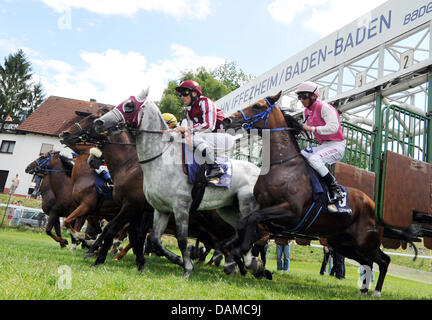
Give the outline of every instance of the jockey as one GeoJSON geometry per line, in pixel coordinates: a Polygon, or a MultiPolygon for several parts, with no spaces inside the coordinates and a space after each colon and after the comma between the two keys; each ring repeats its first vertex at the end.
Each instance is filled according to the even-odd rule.
{"type": "MultiPolygon", "coordinates": [[[[227,150],[232,147],[233,141],[230,135],[223,133],[216,133],[217,130],[221,128],[221,123],[224,118],[223,111],[215,106],[214,102],[208,98],[202,95],[202,90],[200,84],[192,80],[185,80],[176,89],[185,107],[186,117],[189,129],[193,137],[193,145],[197,151],[204,155],[205,161],[208,165],[206,176],[209,179],[220,177],[225,173],[215,159],[215,149],[220,150],[227,150]]],[[[183,134],[187,129],[179,125],[175,130],[183,134]]]]}
{"type": "Polygon", "coordinates": [[[106,163],[105,165],[105,162],[96,169],[95,170],[96,173],[106,181],[107,185],[113,185],[113,181],[112,180],[108,169],[106,163]]]}
{"type": "Polygon", "coordinates": [[[310,81],[301,83],[295,92],[305,108],[303,115],[306,123],[303,124],[303,129],[313,133],[320,146],[314,148],[312,152],[301,150],[302,155],[307,159],[312,168],[314,168],[323,179],[329,190],[329,199],[331,203],[337,202],[343,198],[343,194],[337,183],[335,177],[331,174],[326,165],[335,163],[341,160],[344,155],[346,146],[339,115],[336,109],[331,105],[318,99],[319,95],[318,86],[310,81]]]}
{"type": "Polygon", "coordinates": [[[176,118],[173,114],[169,113],[163,113],[162,116],[167,124],[168,124],[169,128],[172,129],[176,127],[178,123],[176,118]]]}

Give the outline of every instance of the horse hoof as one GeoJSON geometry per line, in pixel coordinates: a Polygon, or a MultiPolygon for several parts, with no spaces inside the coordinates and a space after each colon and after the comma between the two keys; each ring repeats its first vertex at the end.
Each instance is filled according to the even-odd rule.
{"type": "Polygon", "coordinates": [[[95,261],[92,266],[94,267],[98,267],[101,263],[102,265],[102,262],[96,261],[95,261]]]}
{"type": "Polygon", "coordinates": [[[368,290],[369,289],[361,289],[359,293],[359,294],[363,296],[367,296],[368,290]]]}
{"type": "Polygon", "coordinates": [[[373,297],[377,298],[381,298],[382,296],[380,291],[374,291],[373,293],[373,297]]]}
{"type": "Polygon", "coordinates": [[[189,279],[190,275],[191,275],[192,271],[185,271],[183,275],[184,280],[185,279],[189,279]]]}
{"type": "Polygon", "coordinates": [[[113,257],[117,254],[118,250],[116,249],[115,249],[110,252],[110,256],[113,257]]]}
{"type": "Polygon", "coordinates": [[[272,272],[268,270],[264,270],[264,275],[266,279],[271,280],[272,280],[272,272]]]}

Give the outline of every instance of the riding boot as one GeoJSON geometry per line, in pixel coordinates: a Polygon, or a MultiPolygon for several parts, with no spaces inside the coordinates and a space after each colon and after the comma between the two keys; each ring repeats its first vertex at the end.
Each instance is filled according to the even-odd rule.
{"type": "Polygon", "coordinates": [[[225,172],[224,171],[216,161],[215,160],[212,164],[208,164],[206,175],[207,178],[209,179],[218,178],[224,175],[225,172]]]}
{"type": "Polygon", "coordinates": [[[106,182],[108,186],[113,186],[113,182],[109,173],[105,171],[102,172],[103,176],[103,177],[106,182]]]}
{"type": "Polygon", "coordinates": [[[220,177],[225,173],[216,160],[216,155],[215,157],[214,151],[211,147],[204,143],[203,143],[199,145],[203,149],[202,153],[205,158],[207,166],[206,169],[206,178],[209,180],[220,177]]]}
{"type": "Polygon", "coordinates": [[[328,174],[323,177],[323,180],[328,188],[329,198],[330,203],[335,203],[343,199],[343,195],[341,189],[340,189],[334,176],[329,172],[328,174]]]}

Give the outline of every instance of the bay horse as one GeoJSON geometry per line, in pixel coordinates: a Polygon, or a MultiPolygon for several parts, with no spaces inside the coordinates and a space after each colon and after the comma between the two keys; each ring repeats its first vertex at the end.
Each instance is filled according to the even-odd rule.
{"type": "MultiPolygon", "coordinates": [[[[61,236],[60,221],[60,217],[67,217],[73,209],[72,198],[72,176],[73,164],[71,160],[57,152],[47,152],[39,157],[28,165],[25,170],[26,173],[43,175],[43,179],[40,188],[42,199],[42,209],[49,217],[45,232],[57,242],[59,242],[61,248],[67,247],[68,241],[61,236]],[[53,226],[57,235],[52,233],[53,226]]],[[[75,228],[81,229],[85,221],[85,217],[84,219],[75,220],[75,228]]],[[[89,225],[92,225],[95,233],[99,232],[97,223],[93,220],[89,220],[89,225]]],[[[74,249],[78,242],[71,236],[74,249]]]]}
{"type": "MultiPolygon", "coordinates": [[[[280,91],[277,95],[265,98],[231,115],[223,120],[223,128],[236,130],[242,128],[257,129],[262,133],[267,131],[270,136],[270,167],[268,173],[259,177],[254,188],[254,194],[261,207],[261,209],[242,219],[238,225],[236,238],[229,244],[233,247],[231,251],[237,262],[242,263],[238,257],[249,249],[255,241],[259,239],[258,224],[262,225],[273,234],[282,231],[291,232],[297,228],[306,215],[313,202],[312,186],[306,161],[300,154],[300,149],[295,137],[302,131],[302,125],[293,117],[284,113],[275,105],[282,95],[280,91]]],[[[328,244],[341,254],[371,268],[374,262],[378,264],[380,273],[375,290],[374,295],[380,298],[385,276],[390,262],[390,257],[380,249],[380,232],[375,219],[375,203],[363,192],[354,188],[348,188],[348,203],[352,211],[351,215],[337,215],[321,214],[301,233],[327,238],[328,244]]],[[[366,294],[369,288],[362,286],[361,293],[366,294]]]]}
{"type": "MultiPolygon", "coordinates": [[[[88,157],[88,164],[94,169],[99,167],[102,163],[102,155],[112,176],[114,183],[114,198],[123,205],[118,216],[109,223],[91,249],[94,251],[102,239],[107,236],[105,231],[114,228],[110,231],[111,237],[125,221],[129,221],[137,215],[146,214],[151,227],[153,223],[153,209],[147,202],[143,190],[143,176],[136,152],[136,147],[133,136],[125,132],[118,132],[108,137],[99,134],[94,131],[94,120],[109,111],[109,107],[104,107],[92,114],[88,113],[86,117],[66,129],[60,136],[63,143],[71,147],[80,142],[90,142],[98,145],[102,153],[96,156],[96,151],[88,157]],[[119,220],[123,221],[114,226],[113,222],[119,220]]],[[[212,249],[216,249],[217,245],[224,240],[234,235],[234,228],[226,222],[214,211],[196,212],[190,216],[190,236],[198,239],[205,244],[207,254],[212,249]]],[[[175,225],[171,218],[165,232],[175,235],[175,225]]],[[[130,239],[134,243],[134,248],[139,245],[138,251],[142,252],[143,238],[140,238],[139,244],[130,239]]],[[[143,236],[149,231],[147,227],[138,231],[143,236]]],[[[99,252],[98,261],[102,261],[99,252]]],[[[224,252],[226,257],[228,252],[224,252]]],[[[102,254],[106,254],[103,250],[102,254]]]]}
{"type": "MultiPolygon", "coordinates": [[[[119,209],[116,215],[108,224],[86,255],[87,258],[93,256],[95,251],[101,246],[96,260],[94,265],[98,265],[104,262],[115,237],[127,223],[131,224],[128,229],[129,237],[134,251],[136,255],[136,263],[140,271],[144,269],[145,260],[143,252],[143,248],[146,234],[151,224],[153,212],[153,208],[149,205],[142,191],[142,173],[135,150],[135,143],[132,136],[125,133],[113,136],[108,139],[95,133],[93,129],[93,121],[111,109],[107,107],[103,107],[94,113],[89,113],[80,121],[72,125],[60,134],[63,143],[72,148],[76,148],[77,143],[90,141],[97,144],[103,152],[106,163],[114,184],[113,196],[115,201],[119,204],[119,209]]],[[[88,164],[94,162],[94,156],[89,155],[85,164],[87,170],[92,170],[99,167],[100,163],[95,167],[90,168],[88,164]]]]}
{"type": "MultiPolygon", "coordinates": [[[[190,209],[192,204],[192,185],[188,183],[188,177],[183,173],[182,164],[181,135],[167,132],[168,128],[159,109],[151,100],[147,99],[148,91],[144,91],[137,97],[131,97],[109,112],[95,120],[95,128],[97,132],[110,135],[119,130],[119,126],[131,128],[135,132],[137,139],[136,149],[143,173],[143,190],[147,200],[154,207],[154,219],[151,237],[153,245],[171,261],[183,267],[184,272],[183,277],[188,278],[192,272],[193,266],[187,246],[187,240],[189,232],[190,209]],[[177,242],[182,255],[182,259],[164,247],[160,239],[166,228],[171,212],[175,217],[177,242]]],[[[206,189],[198,211],[216,210],[221,217],[234,226],[240,217],[246,216],[259,207],[253,195],[253,188],[260,172],[259,168],[253,164],[245,161],[231,160],[233,165],[231,189],[208,186],[206,189]]],[[[246,267],[250,266],[251,261],[247,260],[246,267]]]]}

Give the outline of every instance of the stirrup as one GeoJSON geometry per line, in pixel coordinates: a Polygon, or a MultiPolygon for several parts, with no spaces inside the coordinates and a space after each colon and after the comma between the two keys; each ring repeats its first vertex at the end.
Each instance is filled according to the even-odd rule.
{"type": "Polygon", "coordinates": [[[209,179],[213,179],[222,177],[225,173],[223,169],[221,168],[219,164],[215,164],[214,166],[210,167],[206,173],[206,178],[209,179]]]}
{"type": "Polygon", "coordinates": [[[328,194],[328,199],[330,204],[334,204],[338,202],[344,198],[343,194],[339,191],[333,192],[335,191],[328,191],[327,196],[328,194]]]}

